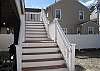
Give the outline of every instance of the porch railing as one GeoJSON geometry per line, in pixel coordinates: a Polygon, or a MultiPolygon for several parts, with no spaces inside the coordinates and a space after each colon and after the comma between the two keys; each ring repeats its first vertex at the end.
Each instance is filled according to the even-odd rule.
{"type": "Polygon", "coordinates": [[[57,43],[61,51],[66,62],[67,68],[68,66],[69,71],[75,71],[75,45],[77,44],[71,44],[65,35],[57,19],[54,19],[52,23],[49,23],[48,19],[46,17],[45,12],[43,9],[42,12],[41,12],[44,24],[45,24],[46,30],[48,32],[48,36],[57,43]]]}
{"type": "Polygon", "coordinates": [[[33,12],[32,13],[30,12],[26,12],[25,20],[29,22],[29,21],[34,22],[40,22],[40,12],[35,12],[37,13],[33,12]]]}
{"type": "Polygon", "coordinates": [[[49,37],[49,32],[48,34],[49,31],[49,27],[48,29],[49,25],[49,22],[47,18],[46,17],[45,11],[42,9],[41,12],[41,16],[40,14],[41,19],[44,23],[47,34],[49,37]]]}

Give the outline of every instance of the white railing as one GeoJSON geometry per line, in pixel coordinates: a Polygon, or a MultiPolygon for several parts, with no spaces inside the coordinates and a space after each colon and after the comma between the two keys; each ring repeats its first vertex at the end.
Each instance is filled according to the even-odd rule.
{"type": "Polygon", "coordinates": [[[75,71],[75,44],[71,44],[65,35],[60,25],[59,24],[58,20],[56,19],[54,19],[52,23],[49,23],[48,19],[47,19],[44,11],[42,9],[42,15],[44,19],[43,22],[44,20],[45,26],[47,29],[46,29],[50,38],[55,41],[58,45],[61,51],[66,62],[67,68],[68,66],[69,71],[75,71]]]}
{"type": "Polygon", "coordinates": [[[40,22],[40,12],[26,12],[25,20],[29,22],[29,21],[34,22],[40,22]]]}
{"type": "MultiPolygon", "coordinates": [[[[54,19],[53,23],[51,24],[55,24],[55,40],[57,43],[63,55],[66,62],[66,64],[68,67],[69,71],[75,71],[75,65],[74,67],[75,62],[74,64],[75,60],[75,44],[71,44],[67,38],[66,37],[60,25],[59,24],[57,19],[54,19]]],[[[52,27],[51,29],[53,30],[52,27]]],[[[50,30],[50,29],[49,28],[49,30],[50,30]]]]}
{"type": "MultiPolygon", "coordinates": [[[[40,15],[42,22],[43,20],[43,24],[44,23],[47,34],[48,34],[49,28],[48,29],[49,22],[47,18],[44,10],[42,8],[41,13],[41,17],[40,15]]],[[[49,35],[48,36],[49,38],[49,35]]]]}
{"type": "Polygon", "coordinates": [[[16,50],[17,64],[17,71],[22,71],[22,46],[21,45],[23,41],[24,43],[25,39],[25,11],[23,14],[21,11],[21,6],[20,8],[21,4],[20,6],[21,3],[20,2],[22,1],[22,5],[24,10],[25,10],[24,6],[25,6],[24,0],[19,0],[15,0],[16,7],[18,12],[19,17],[18,17],[20,20],[20,28],[18,41],[18,45],[14,45],[16,46],[16,50]]]}

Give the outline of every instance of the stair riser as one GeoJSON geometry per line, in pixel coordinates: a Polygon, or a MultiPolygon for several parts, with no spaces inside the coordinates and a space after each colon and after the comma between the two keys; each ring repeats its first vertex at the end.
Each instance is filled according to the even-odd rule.
{"type": "Polygon", "coordinates": [[[22,52],[25,53],[38,53],[51,52],[58,52],[59,50],[59,48],[30,48],[28,49],[23,49],[22,52]]]}
{"type": "Polygon", "coordinates": [[[48,38],[27,38],[26,36],[26,40],[48,40],[48,38]]]}
{"type": "Polygon", "coordinates": [[[44,26],[44,24],[26,24],[26,26],[44,26]]]}
{"type": "MultiPolygon", "coordinates": [[[[68,69],[66,68],[60,68],[56,69],[49,69],[39,70],[35,70],[36,71],[68,71],[68,69]]],[[[32,71],[32,70],[31,69],[31,71],[32,71]]],[[[34,70],[33,70],[33,71],[34,71],[34,70]]]]}
{"type": "Polygon", "coordinates": [[[46,34],[46,32],[37,32],[33,31],[35,32],[31,31],[26,31],[26,34],[35,34],[33,35],[38,34],[46,34]]]}
{"type": "Polygon", "coordinates": [[[44,28],[44,26],[26,26],[26,28],[44,28]]]}
{"type": "Polygon", "coordinates": [[[47,37],[47,35],[40,35],[42,34],[38,35],[26,34],[26,37],[47,37]]]}
{"type": "Polygon", "coordinates": [[[58,54],[47,54],[35,55],[23,55],[22,58],[23,60],[36,59],[42,59],[55,58],[61,58],[62,56],[60,53],[58,54]]]}
{"type": "Polygon", "coordinates": [[[45,29],[26,29],[26,31],[44,31],[45,33],[45,29]]]}
{"type": "Polygon", "coordinates": [[[42,24],[44,22],[38,22],[30,21],[26,21],[27,24],[42,24]]]}
{"type": "Polygon", "coordinates": [[[60,61],[51,61],[39,62],[31,62],[23,63],[22,65],[23,69],[25,67],[35,67],[46,66],[59,65],[65,64],[64,63],[64,61],[62,60],[58,60],[60,61]]]}
{"type": "Polygon", "coordinates": [[[46,47],[49,46],[47,47],[52,46],[57,46],[57,44],[55,43],[24,43],[23,42],[22,47],[46,47]]]}

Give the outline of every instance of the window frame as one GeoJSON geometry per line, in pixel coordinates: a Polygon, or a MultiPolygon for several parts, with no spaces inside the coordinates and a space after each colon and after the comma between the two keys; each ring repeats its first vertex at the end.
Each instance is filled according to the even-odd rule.
{"type": "Polygon", "coordinates": [[[94,28],[96,27],[89,27],[88,28],[88,34],[94,34],[94,28]],[[92,29],[92,33],[89,33],[90,32],[89,29],[91,28],[92,29]]]}
{"type": "Polygon", "coordinates": [[[84,11],[79,11],[79,19],[80,21],[84,20],[84,16],[85,18],[84,13],[85,15],[84,11]],[[80,19],[80,12],[83,12],[83,19],[80,19]]]}
{"type": "Polygon", "coordinates": [[[60,18],[57,19],[61,19],[61,10],[62,9],[55,9],[55,19],[57,14],[56,13],[57,10],[59,10],[60,12],[60,18]]]}

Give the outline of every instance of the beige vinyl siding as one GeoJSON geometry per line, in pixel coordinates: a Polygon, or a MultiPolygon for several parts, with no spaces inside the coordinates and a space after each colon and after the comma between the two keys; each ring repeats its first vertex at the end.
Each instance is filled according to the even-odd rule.
{"type": "Polygon", "coordinates": [[[60,20],[59,21],[59,22],[63,28],[67,28],[67,32],[70,34],[73,34],[77,33],[77,24],[80,24],[80,22],[88,21],[90,18],[90,13],[88,9],[77,1],[69,0],[63,0],[59,1],[59,2],[48,7],[47,11],[49,15],[48,19],[51,21],[55,18],[55,9],[61,9],[62,16],[60,20]],[[82,21],[79,20],[79,11],[84,11],[84,20],[82,21]]]}

